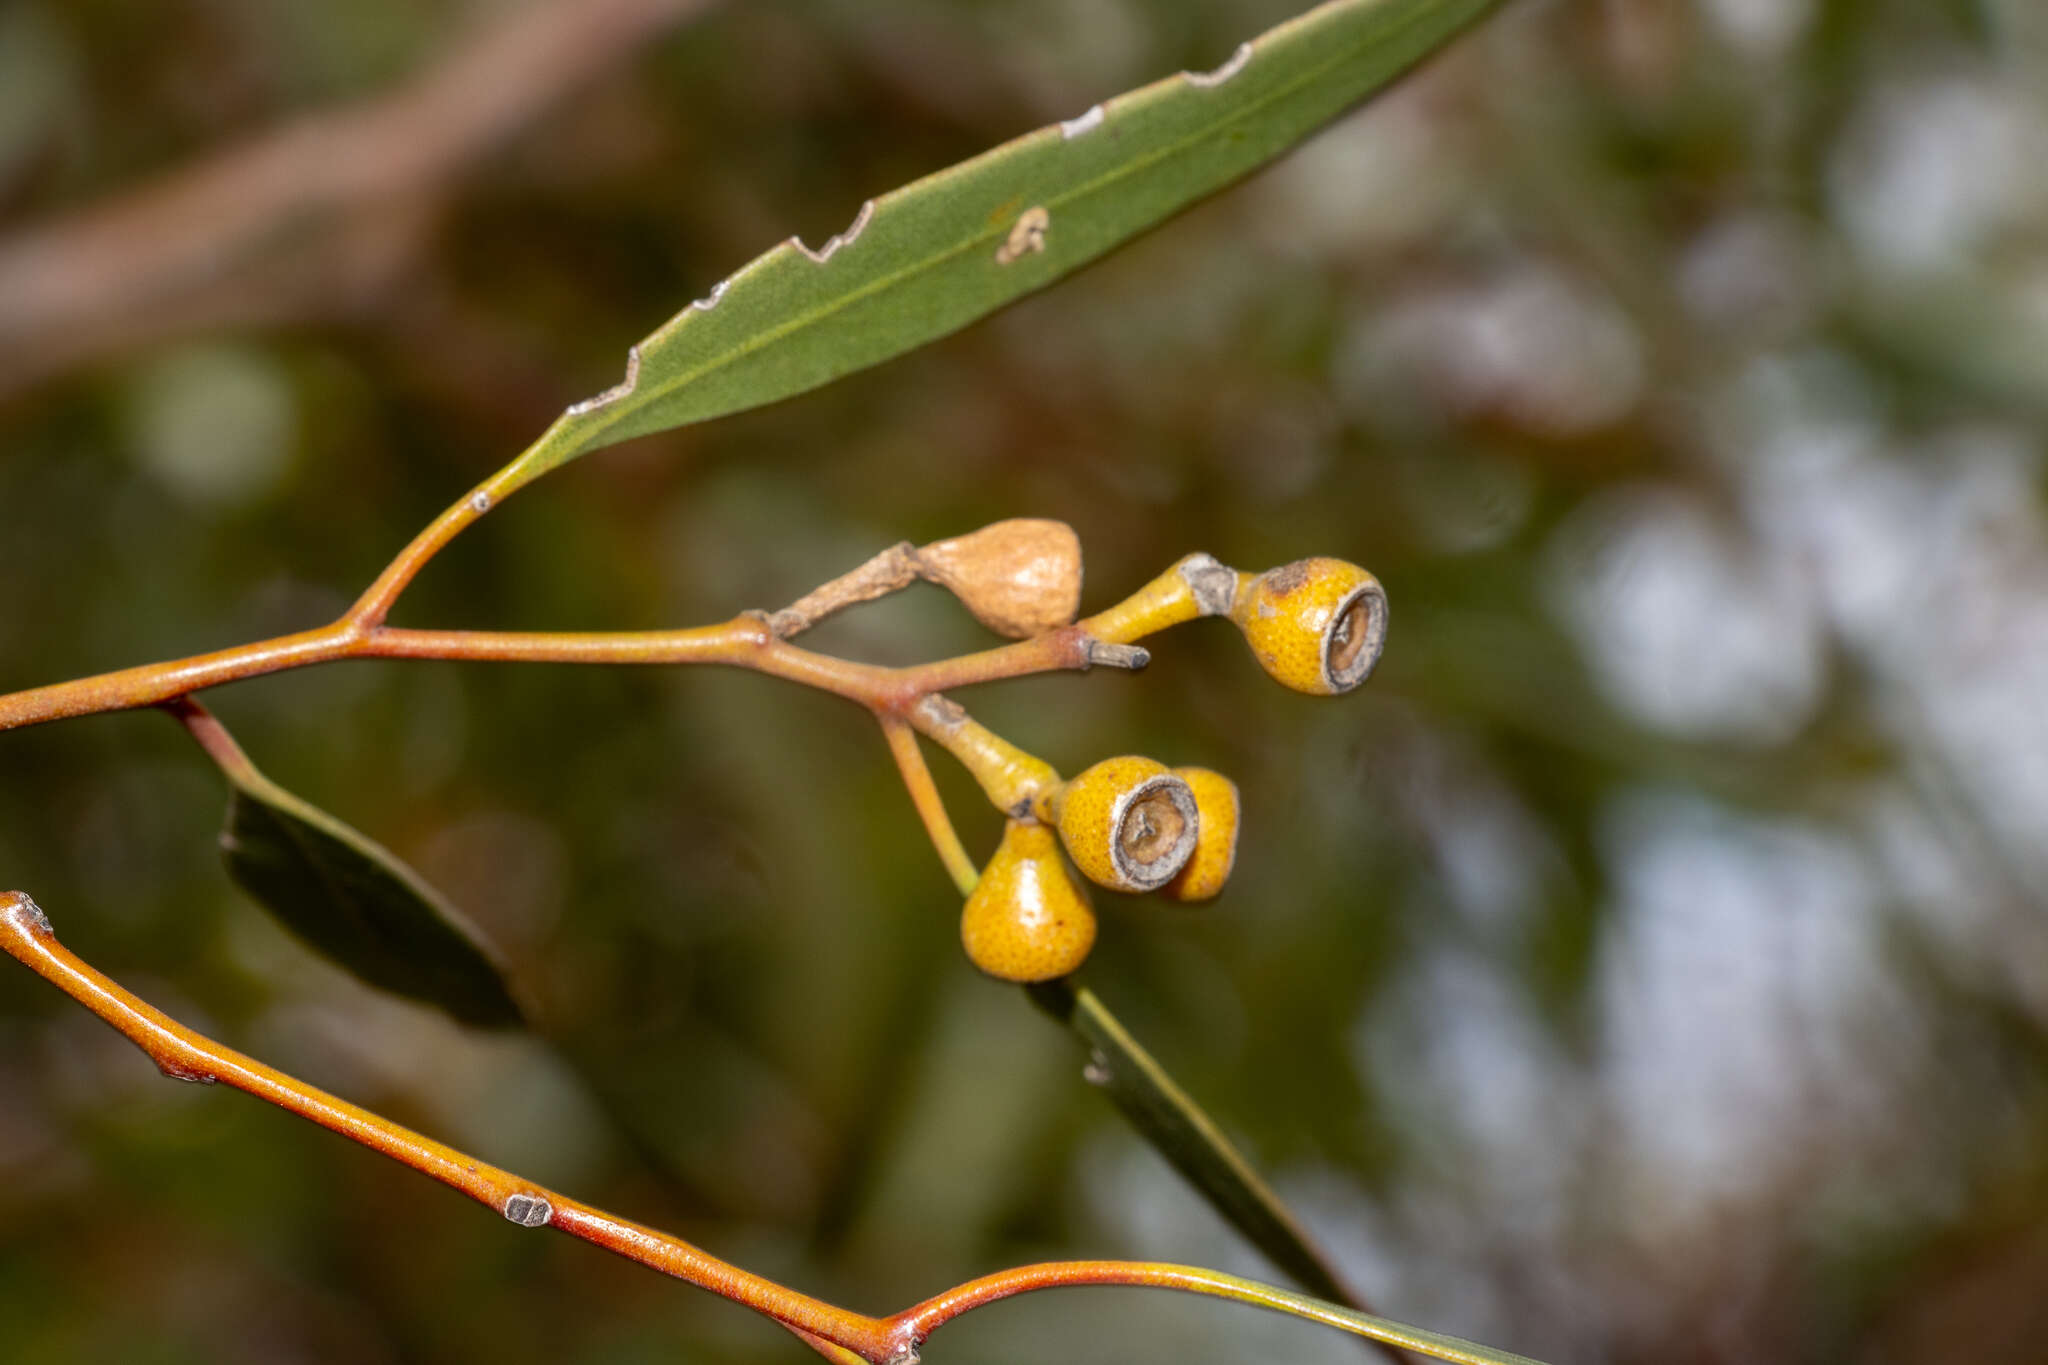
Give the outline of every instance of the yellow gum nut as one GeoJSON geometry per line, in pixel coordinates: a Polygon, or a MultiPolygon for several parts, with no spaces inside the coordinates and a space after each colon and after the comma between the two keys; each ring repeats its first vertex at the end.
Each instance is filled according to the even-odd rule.
{"type": "Polygon", "coordinates": [[[1097,926],[1085,889],[1064,860],[1052,829],[1036,821],[1010,820],[1001,843],[964,906],[961,924],[962,941],[969,959],[981,971],[1003,980],[1024,983],[1052,980],[1072,972],[1086,959],[1095,941],[1097,926]]]}
{"type": "Polygon", "coordinates": [[[1231,613],[1259,662],[1269,675],[1289,688],[1312,695],[1337,695],[1352,690],[1368,678],[1384,646],[1388,615],[1385,592],[1374,576],[1358,566],[1333,558],[1315,556],[1252,577],[1240,590],[1231,613]]]}
{"type": "Polygon", "coordinates": [[[1165,897],[1182,902],[1209,901],[1221,892],[1233,868],[1238,839],[1240,800],[1236,784],[1218,772],[1202,767],[1180,767],[1170,770],[1187,783],[1194,796],[1199,814],[1199,828],[1195,850],[1184,867],[1160,891],[1165,897]]]}
{"type": "Polygon", "coordinates": [[[1149,758],[1126,756],[1103,760],[1076,776],[1052,800],[1062,842],[1080,871],[1093,882],[1113,890],[1141,893],[1158,889],[1180,871],[1196,848],[1200,816],[1189,784],[1169,772],[1163,764],[1149,758]]]}

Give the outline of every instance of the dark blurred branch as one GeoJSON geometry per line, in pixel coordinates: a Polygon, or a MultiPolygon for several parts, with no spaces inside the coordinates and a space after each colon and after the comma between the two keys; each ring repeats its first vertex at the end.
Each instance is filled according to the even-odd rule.
{"type": "Polygon", "coordinates": [[[197,328],[260,324],[344,314],[376,299],[403,271],[462,175],[564,98],[602,76],[647,41],[710,8],[717,0],[543,0],[475,33],[438,63],[389,94],[300,119],[111,199],[0,239],[0,397],[118,350],[197,328]]]}

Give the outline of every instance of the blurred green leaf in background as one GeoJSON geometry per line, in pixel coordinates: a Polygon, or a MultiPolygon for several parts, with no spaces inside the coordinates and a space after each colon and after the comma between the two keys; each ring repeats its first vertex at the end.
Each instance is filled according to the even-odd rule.
{"type": "Polygon", "coordinates": [[[515,1027],[527,1023],[492,952],[465,917],[391,853],[335,817],[281,788],[255,767],[216,718],[189,697],[164,707],[179,719],[229,781],[227,817],[219,842],[227,874],[246,894],[315,951],[369,985],[440,1008],[459,1021],[480,1028],[515,1027]]]}

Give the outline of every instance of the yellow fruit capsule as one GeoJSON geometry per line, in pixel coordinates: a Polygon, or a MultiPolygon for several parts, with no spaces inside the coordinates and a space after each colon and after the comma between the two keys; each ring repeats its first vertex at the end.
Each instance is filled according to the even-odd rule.
{"type": "Polygon", "coordinates": [[[1062,857],[1053,831],[1036,820],[1009,820],[1001,843],[966,902],[961,921],[962,941],[969,959],[980,971],[1007,981],[1025,983],[1049,980],[1071,973],[1086,959],[1095,941],[1097,925],[1085,888],[1062,857]]]}
{"type": "Polygon", "coordinates": [[[1240,587],[1231,613],[1261,665],[1274,679],[1297,691],[1315,695],[1336,695],[1352,690],[1368,678],[1384,646],[1388,616],[1386,593],[1373,575],[1358,566],[1334,558],[1313,557],[1262,573],[1240,587]]]}
{"type": "Polygon", "coordinates": [[[1052,802],[1062,842],[1082,873],[1097,884],[1118,891],[1143,892],[1157,889],[1180,871],[1196,848],[1200,816],[1190,786],[1153,759],[1127,756],[1102,760],[1062,787],[1052,802]]]}
{"type": "Polygon", "coordinates": [[[1238,789],[1230,779],[1212,770],[1198,767],[1178,767],[1170,771],[1187,783],[1194,796],[1199,814],[1199,829],[1195,850],[1184,867],[1160,889],[1164,896],[1182,902],[1209,901],[1221,892],[1233,868],[1238,838],[1240,801],[1238,789]]]}

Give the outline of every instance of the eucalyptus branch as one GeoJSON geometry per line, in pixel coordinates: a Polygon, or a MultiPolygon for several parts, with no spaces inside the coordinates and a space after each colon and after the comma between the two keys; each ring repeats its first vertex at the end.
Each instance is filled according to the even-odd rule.
{"type": "Polygon", "coordinates": [[[60,944],[46,915],[26,894],[0,893],[0,946],[139,1046],[167,1077],[197,1083],[230,1085],[336,1132],[471,1197],[522,1228],[554,1228],[745,1305],[784,1324],[856,1351],[865,1361],[887,1361],[899,1355],[887,1322],[836,1308],[731,1265],[678,1238],[612,1216],[481,1161],[310,1086],[197,1034],[114,983],[60,944]]]}
{"type": "MultiPolygon", "coordinates": [[[[1229,614],[1272,676],[1301,692],[1344,692],[1364,680],[1384,636],[1384,597],[1369,573],[1341,561],[1310,558],[1261,575],[1241,574],[1204,555],[1189,555],[1115,607],[1074,625],[1080,578],[1079,543],[1062,523],[1014,520],[919,549],[899,545],[778,613],[746,612],[720,625],[656,632],[548,633],[411,629],[382,625],[380,616],[431,555],[492,504],[482,491],[423,531],[348,615],[324,629],[0,697],[0,728],[153,704],[176,715],[231,782],[227,869],[247,890],[310,944],[373,984],[434,1003],[473,1025],[516,1025],[525,1013],[489,948],[458,911],[387,850],[266,778],[193,694],[227,682],[320,663],[372,659],[735,666],[812,687],[860,704],[876,718],[931,842],[964,897],[961,938],[970,961],[989,975],[1026,985],[1094,1051],[1091,1069],[1127,1116],[1219,1210],[1307,1287],[1360,1308],[1279,1200],[1219,1130],[1094,998],[1064,981],[1091,953],[1097,925],[1082,878],[1115,890],[1205,901],[1221,891],[1235,858],[1238,793],[1226,777],[1130,754],[1100,761],[1072,778],[975,721],[940,689],[1102,663],[1141,666],[1149,656],[1134,640],[1200,616],[1229,614]],[[994,629],[1036,632],[1001,647],[907,668],[883,668],[807,650],[782,637],[829,613],[922,579],[941,583],[994,629]],[[921,733],[954,755],[1008,819],[1003,842],[983,869],[961,844],[917,742],[921,733]]],[[[236,1059],[216,1076],[247,1088],[403,1157],[413,1137],[357,1110],[337,1125],[334,1105],[276,1077],[236,1059]]],[[[815,1328],[816,1304],[781,1301],[759,1283],[740,1296],[832,1347],[866,1346],[815,1328]]],[[[124,1029],[166,1066],[216,1074],[165,1043],[167,1020],[124,1029]]],[[[702,1284],[686,1246],[650,1261],[702,1284]]],[[[500,1184],[477,1189],[473,1169],[468,1192],[507,1208],[500,1184]]],[[[612,1246],[622,1235],[597,1222],[591,1238],[612,1246]]],[[[587,1213],[563,1203],[569,1231],[587,1213]]],[[[187,1051],[209,1045],[191,1035],[176,1040],[187,1051]]],[[[113,998],[104,991],[79,993],[88,1004],[113,998]]],[[[430,1159],[419,1168],[446,1179],[430,1159]]]]}
{"type": "Polygon", "coordinates": [[[1163,1289],[1216,1297],[1295,1316],[1388,1345],[1404,1347],[1459,1365],[1535,1365],[1524,1358],[1409,1327],[1289,1291],[1207,1269],[1158,1263],[1103,1260],[1040,1263],[981,1277],[892,1315],[876,1317],[838,1307],[732,1265],[679,1238],[596,1209],[382,1118],[206,1038],[131,994],[59,944],[46,914],[23,892],[0,893],[0,947],[135,1043],[168,1078],[204,1084],[224,1083],[303,1117],[467,1195],[524,1229],[554,1228],[752,1309],[787,1328],[822,1355],[843,1364],[913,1365],[920,1347],[938,1328],[976,1308],[1022,1294],[1057,1288],[1122,1286],[1163,1289]]]}
{"type": "MultiPolygon", "coordinates": [[[[1298,692],[1327,696],[1356,689],[1371,671],[1387,632],[1386,597],[1370,573],[1342,560],[1311,558],[1253,575],[1192,554],[1110,609],[1077,622],[1082,580],[1079,540],[1063,523],[1020,518],[919,547],[905,541],[781,609],[676,631],[539,633],[391,627],[392,610],[436,555],[529,482],[609,444],[773,402],[915,349],[1036,291],[1254,170],[1440,48],[1495,0],[1329,0],[1232,50],[1208,71],[1176,73],[862,204],[849,226],[815,250],[793,237],[744,266],[627,351],[620,381],[568,409],[518,456],[417,532],[336,622],[294,634],[0,696],[0,729],[155,705],[174,715],[220,768],[231,789],[222,849],[229,875],[311,945],[373,985],[432,1003],[476,1027],[517,1026],[528,1014],[482,935],[391,851],[269,779],[193,695],[235,681],[335,662],[396,659],[741,668],[834,694],[875,716],[927,834],[964,897],[960,935],[969,960],[989,976],[1024,984],[1090,1048],[1088,1075],[1207,1198],[1287,1273],[1331,1299],[1349,1295],[1298,1224],[1216,1126],[1086,989],[1068,982],[1095,943],[1089,885],[1189,902],[1216,897],[1235,863],[1239,793],[1222,774],[1129,754],[1100,759],[1071,777],[973,721],[948,694],[981,683],[1052,671],[1146,667],[1145,636],[1200,616],[1227,616],[1270,676],[1298,692]],[[922,581],[942,586],[1009,644],[901,669],[800,649],[790,640],[828,615],[922,581]],[[949,750],[1007,819],[1001,845],[979,868],[957,835],[919,745],[920,734],[949,750]]],[[[727,1263],[684,1240],[607,1214],[392,1123],[199,1035],[121,988],[61,946],[42,911],[23,893],[0,893],[0,946],[133,1041],[170,1077],[238,1087],[463,1192],[522,1228],[554,1228],[754,1309],[838,1365],[909,1365],[930,1333],[973,1308],[1037,1289],[1114,1284],[1200,1293],[1300,1316],[1377,1342],[1477,1365],[1521,1360],[1314,1298],[1193,1267],[1114,1261],[1049,1262],[979,1278],[886,1318],[843,1309],[727,1263]]],[[[514,85],[463,105],[474,118],[416,118],[493,68],[456,63],[403,102],[319,122],[267,144],[242,171],[293,170],[269,205],[324,195],[354,170],[304,155],[348,132],[381,138],[414,122],[442,131],[399,158],[414,170],[495,138],[540,100],[514,85]]],[[[558,90],[633,41],[704,7],[705,0],[605,0],[554,6],[490,50],[556,69],[558,90]],[[614,37],[555,52],[545,37],[602,30],[614,37]]],[[[201,214],[163,250],[136,259],[211,269],[216,222],[201,214]]]]}
{"type": "Polygon", "coordinates": [[[311,666],[351,660],[398,659],[641,666],[711,664],[748,669],[842,696],[879,713],[903,715],[933,691],[1053,671],[1087,669],[1097,662],[1102,645],[1077,627],[1068,627],[1002,648],[909,668],[889,668],[826,656],[776,639],[760,615],[746,614],[722,624],[667,631],[627,632],[511,632],[409,629],[359,625],[345,618],[328,626],[173,661],[140,666],[0,696],[0,731],[93,714],[148,707],[220,685],[311,666]]]}

